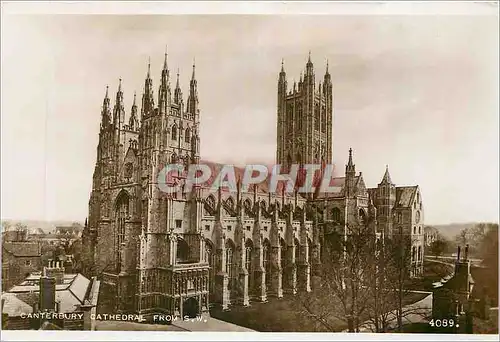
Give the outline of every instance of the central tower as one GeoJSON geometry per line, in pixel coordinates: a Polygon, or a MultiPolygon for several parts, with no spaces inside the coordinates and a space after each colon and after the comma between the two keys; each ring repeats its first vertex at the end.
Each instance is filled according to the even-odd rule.
{"type": "Polygon", "coordinates": [[[333,117],[332,94],[332,84],[327,62],[323,83],[316,85],[313,65],[310,53],[304,74],[301,73],[298,85],[295,81],[292,89],[288,89],[287,84],[286,73],[282,62],[278,83],[277,120],[277,144],[276,163],[288,166],[292,164],[305,164],[324,163],[328,164],[332,162],[332,127],[333,117]]]}

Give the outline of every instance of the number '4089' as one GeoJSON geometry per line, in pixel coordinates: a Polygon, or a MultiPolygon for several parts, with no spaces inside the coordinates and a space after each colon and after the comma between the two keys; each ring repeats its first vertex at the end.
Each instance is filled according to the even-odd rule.
{"type": "Polygon", "coordinates": [[[431,321],[429,323],[430,326],[439,328],[441,327],[445,328],[450,327],[458,327],[458,324],[452,319],[431,319],[431,321]]]}

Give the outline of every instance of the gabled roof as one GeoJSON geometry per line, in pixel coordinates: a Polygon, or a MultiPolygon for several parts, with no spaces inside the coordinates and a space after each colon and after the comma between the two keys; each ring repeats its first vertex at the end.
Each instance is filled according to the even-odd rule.
{"type": "Polygon", "coordinates": [[[41,252],[41,245],[37,242],[17,242],[3,241],[2,249],[11,254],[17,257],[40,257],[42,253],[41,252]]]}
{"type": "MultiPolygon", "coordinates": [[[[81,274],[64,274],[64,284],[56,284],[56,301],[60,303],[60,312],[72,312],[78,310],[78,306],[84,303],[85,298],[90,291],[91,281],[81,274]]],[[[32,308],[34,304],[38,303],[40,289],[39,280],[36,280],[36,275],[31,275],[20,285],[14,286],[8,292],[3,294],[2,297],[6,296],[10,301],[9,315],[14,316],[19,312],[32,312],[32,308]],[[29,311],[25,311],[28,307],[31,309],[29,311]]]]}
{"type": "MultiPolygon", "coordinates": [[[[2,312],[12,317],[20,316],[22,312],[23,313],[30,313],[34,310],[32,306],[21,299],[15,294],[6,292],[8,293],[2,293],[1,299],[5,301],[3,305],[3,309],[2,312]]],[[[37,302],[35,301],[33,304],[37,302]]],[[[38,296],[37,297],[38,300],[38,296]]]]}
{"type": "Polygon", "coordinates": [[[419,186],[407,186],[403,187],[396,187],[396,206],[399,207],[411,207],[415,198],[418,187],[419,186]]]}

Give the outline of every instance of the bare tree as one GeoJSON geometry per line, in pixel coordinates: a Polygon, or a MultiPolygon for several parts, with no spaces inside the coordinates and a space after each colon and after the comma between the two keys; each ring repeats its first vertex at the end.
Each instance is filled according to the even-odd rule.
{"type": "Polygon", "coordinates": [[[325,243],[328,250],[322,264],[320,288],[308,293],[299,296],[297,303],[304,313],[315,320],[325,329],[329,331],[335,331],[339,329],[339,323],[347,325],[350,332],[358,332],[363,318],[369,316],[368,310],[371,299],[369,288],[374,268],[375,242],[375,232],[371,224],[358,216],[358,221],[350,226],[344,226],[344,231],[335,231],[325,237],[325,243]]]}
{"type": "Polygon", "coordinates": [[[26,225],[21,223],[16,223],[14,227],[14,229],[16,233],[16,241],[26,241],[27,237],[28,230],[26,225]]]}

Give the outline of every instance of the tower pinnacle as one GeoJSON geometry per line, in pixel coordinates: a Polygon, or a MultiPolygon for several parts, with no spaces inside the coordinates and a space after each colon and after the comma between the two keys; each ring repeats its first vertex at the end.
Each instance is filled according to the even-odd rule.
{"type": "Polygon", "coordinates": [[[386,165],[386,169],[382,180],[381,183],[382,184],[393,184],[391,179],[388,167],[388,165],[386,165]]]}
{"type": "Polygon", "coordinates": [[[163,69],[166,70],[168,69],[167,59],[168,59],[167,45],[165,49],[164,60],[164,65],[163,69]]]}
{"type": "Polygon", "coordinates": [[[150,76],[150,69],[151,63],[150,59],[152,58],[148,57],[148,66],[147,77],[149,80],[150,76]]]}
{"type": "Polygon", "coordinates": [[[350,148],[349,151],[349,156],[348,163],[346,166],[346,177],[349,176],[355,177],[355,165],[353,162],[352,152],[352,148],[350,148]]]}
{"type": "Polygon", "coordinates": [[[195,57],[193,57],[193,65],[192,76],[192,80],[195,80],[195,57]]]}

